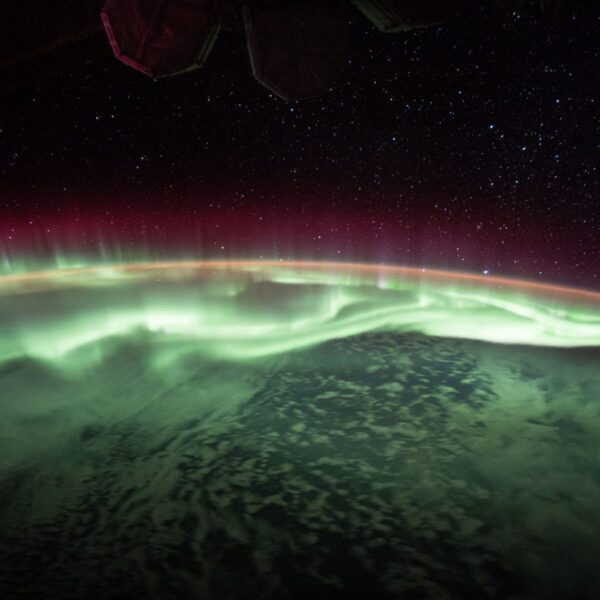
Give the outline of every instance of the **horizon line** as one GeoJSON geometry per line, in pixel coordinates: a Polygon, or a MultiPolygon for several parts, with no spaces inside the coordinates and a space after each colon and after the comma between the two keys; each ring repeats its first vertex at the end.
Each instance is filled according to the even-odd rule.
{"type": "Polygon", "coordinates": [[[459,271],[445,270],[436,268],[370,263],[303,260],[271,259],[182,259],[145,262],[118,262],[77,267],[58,268],[42,271],[10,274],[0,274],[0,284],[49,279],[58,274],[70,276],[86,274],[111,267],[127,272],[136,270],[151,271],[162,270],[172,267],[195,269],[224,268],[244,268],[260,266],[271,268],[291,268],[321,270],[335,270],[384,273],[413,276],[425,273],[430,277],[441,279],[457,279],[463,281],[473,281],[515,288],[524,288],[592,299],[600,304],[600,292],[560,284],[542,283],[526,279],[459,271]]]}

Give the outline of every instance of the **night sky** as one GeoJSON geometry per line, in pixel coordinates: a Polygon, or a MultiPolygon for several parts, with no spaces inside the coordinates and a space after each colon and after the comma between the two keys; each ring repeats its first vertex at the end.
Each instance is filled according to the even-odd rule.
{"type": "Polygon", "coordinates": [[[296,258],[404,264],[519,277],[600,289],[599,101],[600,39],[597,24],[574,19],[560,26],[534,24],[519,12],[502,21],[488,8],[441,27],[395,35],[378,34],[358,12],[353,27],[355,42],[351,63],[331,93],[319,99],[289,104],[277,99],[251,77],[243,34],[224,31],[202,71],[156,82],[117,62],[107,44],[104,53],[72,61],[67,69],[0,91],[0,257],[7,264],[19,257],[92,254],[148,257],[155,254],[208,256],[214,258],[296,258]]]}

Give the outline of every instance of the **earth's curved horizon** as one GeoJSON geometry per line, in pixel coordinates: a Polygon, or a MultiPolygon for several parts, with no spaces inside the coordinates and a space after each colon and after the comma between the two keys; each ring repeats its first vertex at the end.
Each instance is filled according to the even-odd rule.
{"type": "Polygon", "coordinates": [[[217,269],[278,268],[285,269],[353,272],[401,276],[436,278],[475,282],[492,286],[496,285],[527,289],[544,293],[562,294],[594,302],[600,301],[600,290],[590,289],[557,283],[545,283],[524,278],[475,273],[468,271],[445,270],[439,268],[381,263],[349,262],[286,259],[163,259],[148,261],[92,261],[88,264],[73,266],[59,266],[43,270],[18,270],[14,272],[9,268],[0,274],[0,283],[20,283],[33,280],[51,279],[56,276],[68,276],[89,274],[107,269],[115,269],[125,272],[138,271],[143,272],[179,268],[196,270],[217,269]]]}

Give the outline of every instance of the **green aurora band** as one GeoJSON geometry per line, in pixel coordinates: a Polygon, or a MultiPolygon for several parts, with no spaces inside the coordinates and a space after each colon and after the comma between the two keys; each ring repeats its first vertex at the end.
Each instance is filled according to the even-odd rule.
{"type": "Polygon", "coordinates": [[[199,352],[210,357],[236,361],[271,355],[372,331],[416,332],[429,336],[455,337],[502,343],[561,347],[600,346],[600,293],[515,280],[413,268],[309,262],[193,261],[99,266],[0,276],[0,364],[22,357],[38,358],[66,369],[84,368],[102,360],[104,344],[139,335],[155,349],[155,367],[164,367],[186,354],[199,352]]]}

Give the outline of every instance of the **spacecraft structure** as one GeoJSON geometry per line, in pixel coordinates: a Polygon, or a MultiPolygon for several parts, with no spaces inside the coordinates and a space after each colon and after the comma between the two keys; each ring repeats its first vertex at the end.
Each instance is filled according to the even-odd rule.
{"type": "MultiPolygon", "coordinates": [[[[320,96],[331,89],[350,62],[352,22],[363,19],[384,34],[402,33],[420,28],[454,22],[471,17],[483,8],[481,3],[474,0],[28,0],[28,2],[0,2],[0,19],[5,25],[0,42],[0,87],[11,89],[28,79],[36,81],[76,64],[105,56],[107,38],[114,54],[121,62],[152,78],[170,77],[202,68],[222,31],[235,32],[245,37],[251,71],[255,78],[273,94],[285,100],[294,101],[320,96]]],[[[501,23],[503,15],[528,15],[551,26],[589,28],[597,21],[598,0],[491,0],[486,11],[501,23]]],[[[518,22],[530,22],[525,17],[518,22]]]]}
{"type": "Polygon", "coordinates": [[[305,0],[250,0],[240,3],[233,0],[107,0],[101,12],[102,22],[115,56],[125,64],[153,78],[173,76],[200,68],[204,63],[216,40],[225,17],[237,11],[242,13],[252,73],[256,79],[278,97],[290,101],[317,97],[330,90],[348,63],[351,50],[350,27],[351,12],[356,8],[382,32],[392,33],[441,23],[458,13],[464,6],[465,0],[305,0]]]}

